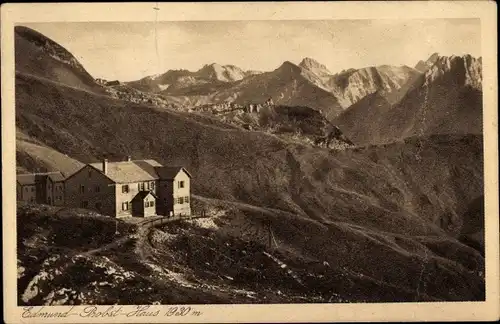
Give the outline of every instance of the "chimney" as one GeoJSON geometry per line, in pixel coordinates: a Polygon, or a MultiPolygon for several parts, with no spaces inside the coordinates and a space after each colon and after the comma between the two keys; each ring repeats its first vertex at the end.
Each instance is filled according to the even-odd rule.
{"type": "Polygon", "coordinates": [[[132,160],[131,156],[127,156],[127,161],[130,161],[128,162],[132,161],[132,160]]]}
{"type": "Polygon", "coordinates": [[[102,170],[104,174],[107,174],[108,164],[108,159],[104,159],[102,163],[102,170]]]}

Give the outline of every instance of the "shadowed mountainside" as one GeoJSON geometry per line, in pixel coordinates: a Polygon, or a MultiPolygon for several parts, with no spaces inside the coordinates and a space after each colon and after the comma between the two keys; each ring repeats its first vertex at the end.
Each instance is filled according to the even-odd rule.
{"type": "Polygon", "coordinates": [[[390,142],[412,136],[427,136],[433,134],[482,134],[482,69],[480,60],[467,55],[460,57],[455,56],[447,57],[439,57],[433,66],[417,79],[402,99],[393,106],[378,94],[373,95],[358,102],[346,110],[333,121],[344,133],[356,143],[362,144],[390,142]]]}

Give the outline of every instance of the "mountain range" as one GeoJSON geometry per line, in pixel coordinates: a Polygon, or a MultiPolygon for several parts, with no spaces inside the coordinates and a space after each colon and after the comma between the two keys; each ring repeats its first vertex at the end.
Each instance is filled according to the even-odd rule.
{"type": "Polygon", "coordinates": [[[402,98],[394,104],[390,102],[386,95],[378,91],[364,98],[348,108],[333,121],[340,128],[355,142],[359,144],[382,143],[398,140],[412,136],[423,136],[431,134],[482,134],[482,77],[481,60],[468,55],[460,56],[443,57],[433,55],[428,61],[436,61],[426,72],[414,80],[402,98]]]}
{"type": "Polygon", "coordinates": [[[18,225],[18,266],[27,270],[18,283],[20,297],[46,265],[45,260],[56,254],[63,258],[79,255],[81,259],[62,262],[66,267],[53,280],[41,278],[35,299],[43,303],[70,282],[87,292],[77,303],[165,303],[256,302],[251,290],[260,302],[347,302],[485,300],[484,288],[483,161],[481,126],[481,60],[468,56],[439,57],[421,69],[383,66],[348,70],[332,75],[324,65],[307,58],[298,65],[286,61],[274,70],[255,74],[233,67],[208,65],[196,72],[182,71],[165,73],[140,90],[134,83],[105,86],[96,82],[66,49],[38,33],[25,27],[16,27],[16,144],[18,172],[61,170],[68,174],[82,165],[102,159],[121,160],[130,155],[135,159],[155,159],[164,165],[182,165],[191,172],[193,197],[219,216],[210,229],[184,225],[174,228],[161,228],[144,234],[140,245],[120,246],[113,250],[89,256],[81,251],[110,243],[111,235],[82,231],[83,220],[114,232],[116,223],[82,216],[61,216],[48,208],[19,209],[19,218],[33,220],[18,225]],[[269,103],[257,111],[238,110],[237,118],[250,119],[261,127],[299,130],[328,143],[333,137],[354,143],[339,150],[289,139],[260,129],[248,130],[224,120],[218,113],[202,113],[195,108],[204,104],[228,103],[243,105],[269,103]],[[108,272],[102,271],[102,265],[132,274],[131,284],[121,284],[108,272]],[[131,96],[145,95],[145,102],[110,95],[109,90],[119,91],[120,87],[129,87],[131,96]],[[286,263],[301,281],[299,286],[280,266],[268,261],[267,254],[286,263]],[[183,257],[192,246],[197,258],[188,262],[183,257]],[[98,289],[91,285],[97,280],[115,285],[98,289]],[[269,229],[273,230],[276,246],[267,246],[269,229]],[[176,278],[153,276],[152,268],[176,278]],[[214,261],[219,254],[236,261],[214,261]],[[155,98],[178,104],[169,108],[155,98]],[[183,104],[198,103],[187,108],[183,104]]]}

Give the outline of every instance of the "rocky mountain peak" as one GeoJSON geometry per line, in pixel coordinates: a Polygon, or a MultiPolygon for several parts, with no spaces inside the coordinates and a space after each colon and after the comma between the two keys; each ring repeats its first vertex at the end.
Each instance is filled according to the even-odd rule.
{"type": "Polygon", "coordinates": [[[318,73],[321,75],[331,75],[332,73],[328,70],[326,66],[311,58],[307,57],[306,56],[299,64],[300,67],[310,70],[312,72],[318,73]]]}
{"type": "Polygon", "coordinates": [[[425,61],[421,60],[416,64],[415,69],[423,73],[425,73],[428,69],[432,67],[438,59],[439,58],[439,54],[438,53],[434,53],[425,61]]]}
{"type": "Polygon", "coordinates": [[[285,61],[276,71],[278,72],[296,74],[300,74],[302,70],[300,69],[302,68],[289,61],[285,61]]]}
{"type": "Polygon", "coordinates": [[[226,82],[230,82],[237,81],[243,79],[246,75],[244,71],[238,67],[231,65],[221,65],[217,63],[205,64],[201,69],[196,72],[199,76],[207,79],[221,81],[226,82]]]}
{"type": "Polygon", "coordinates": [[[475,58],[469,54],[461,56],[438,56],[438,57],[435,63],[425,74],[425,80],[424,87],[441,78],[445,78],[449,79],[454,83],[461,85],[468,85],[476,89],[481,90],[482,86],[482,67],[481,60],[475,58]]]}

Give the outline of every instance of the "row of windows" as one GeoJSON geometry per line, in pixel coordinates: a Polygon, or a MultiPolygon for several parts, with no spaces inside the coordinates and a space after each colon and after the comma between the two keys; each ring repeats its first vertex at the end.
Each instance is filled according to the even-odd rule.
{"type": "MultiPolygon", "coordinates": [[[[189,203],[189,196],[184,196],[186,197],[179,197],[174,200],[178,204],[189,203]]],[[[123,202],[122,205],[122,211],[126,211],[132,208],[132,203],[130,202],[123,202]]],[[[152,201],[145,201],[144,203],[144,207],[148,208],[149,207],[154,207],[156,202],[152,201]]],[[[88,206],[88,201],[83,201],[79,204],[81,208],[87,208],[88,206]]],[[[96,208],[99,209],[101,208],[101,204],[102,203],[98,202],[94,204],[96,208]]],[[[58,195],[57,199],[61,199],[63,197],[59,196],[58,195]]],[[[32,198],[31,201],[34,201],[34,198],[32,198]]]]}
{"type": "MultiPolygon", "coordinates": [[[[150,190],[154,190],[155,186],[155,182],[154,181],[152,182],[144,182],[138,183],[138,189],[139,191],[150,190]]],[[[122,193],[129,193],[130,191],[130,186],[127,184],[123,185],[122,186],[122,193]]],[[[178,188],[184,188],[185,186],[185,182],[183,181],[178,181],[178,188]]],[[[80,193],[85,193],[85,186],[81,184],[80,189],[80,193]]],[[[94,188],[95,193],[96,192],[100,192],[100,188],[97,184],[94,188]]],[[[33,187],[31,191],[34,191],[33,187]]]]}
{"type": "Polygon", "coordinates": [[[184,196],[186,197],[179,197],[175,198],[174,202],[177,204],[189,203],[189,196],[184,196]]]}
{"type": "MultiPolygon", "coordinates": [[[[123,211],[127,211],[127,210],[131,209],[132,205],[132,203],[130,202],[123,202],[122,205],[122,209],[123,211]]],[[[155,206],[155,202],[153,201],[145,201],[144,203],[144,207],[153,207],[155,206]]]]}
{"type": "MultiPolygon", "coordinates": [[[[151,182],[144,182],[138,183],[138,189],[139,191],[150,190],[154,190],[155,186],[155,182],[153,181],[151,182]]],[[[128,193],[130,190],[130,188],[128,184],[124,185],[122,185],[122,193],[128,193]]]]}

